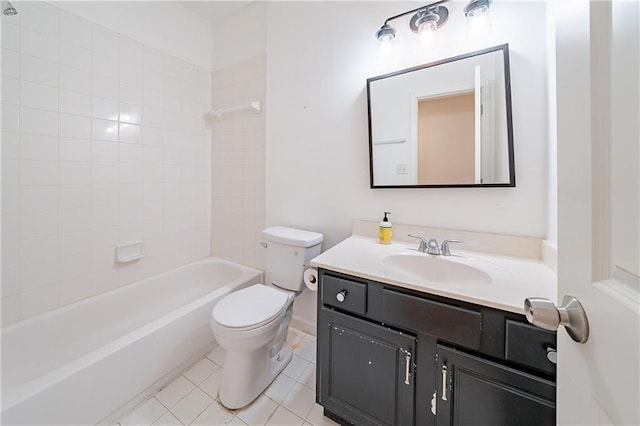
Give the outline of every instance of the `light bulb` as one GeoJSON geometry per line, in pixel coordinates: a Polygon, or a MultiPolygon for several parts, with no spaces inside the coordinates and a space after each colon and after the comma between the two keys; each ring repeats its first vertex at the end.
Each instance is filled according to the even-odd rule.
{"type": "Polygon", "coordinates": [[[426,47],[434,47],[437,43],[437,25],[435,21],[424,21],[418,28],[418,33],[422,44],[426,47]]]}
{"type": "Polygon", "coordinates": [[[468,37],[471,38],[485,37],[491,34],[492,30],[491,21],[490,19],[489,6],[483,5],[467,13],[468,23],[468,37]]]}
{"type": "Polygon", "coordinates": [[[391,39],[386,39],[388,40],[381,40],[379,44],[379,49],[381,54],[386,57],[390,55],[392,51],[392,44],[391,39]]]}

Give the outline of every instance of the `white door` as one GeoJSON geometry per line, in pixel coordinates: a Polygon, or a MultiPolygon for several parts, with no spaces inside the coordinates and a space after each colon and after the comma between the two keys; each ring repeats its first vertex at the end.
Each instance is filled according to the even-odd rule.
{"type": "Polygon", "coordinates": [[[597,424],[640,425],[640,340],[639,231],[640,178],[638,168],[640,157],[639,54],[640,1],[587,1],[581,0],[549,5],[556,10],[555,43],[557,110],[558,183],[558,302],[566,294],[576,296],[584,306],[590,325],[590,339],[584,344],[574,343],[563,329],[558,329],[558,424],[597,424]]]}

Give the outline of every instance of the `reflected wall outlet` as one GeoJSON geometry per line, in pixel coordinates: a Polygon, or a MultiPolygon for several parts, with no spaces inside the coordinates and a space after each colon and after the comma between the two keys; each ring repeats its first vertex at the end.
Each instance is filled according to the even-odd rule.
{"type": "Polygon", "coordinates": [[[397,164],[396,167],[396,174],[399,175],[407,175],[408,173],[408,164],[397,164]]]}

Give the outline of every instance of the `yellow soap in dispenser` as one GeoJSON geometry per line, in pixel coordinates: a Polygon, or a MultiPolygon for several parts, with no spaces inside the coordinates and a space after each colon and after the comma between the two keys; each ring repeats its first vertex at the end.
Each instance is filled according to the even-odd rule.
{"type": "Polygon", "coordinates": [[[392,237],[392,225],[386,215],[390,215],[390,212],[384,212],[384,216],[383,220],[379,223],[379,242],[382,244],[390,244],[392,237]]]}

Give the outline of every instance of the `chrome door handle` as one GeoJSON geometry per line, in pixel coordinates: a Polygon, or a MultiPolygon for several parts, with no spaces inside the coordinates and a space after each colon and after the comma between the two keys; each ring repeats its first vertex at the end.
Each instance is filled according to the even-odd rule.
{"type": "Polygon", "coordinates": [[[587,342],[589,335],[589,329],[588,320],[584,309],[578,300],[574,296],[564,295],[561,307],[556,307],[554,303],[547,299],[534,297],[525,299],[524,306],[525,314],[528,321],[532,324],[541,328],[553,331],[557,330],[560,325],[564,325],[567,332],[572,339],[579,343],[583,343],[587,342]]]}
{"type": "Polygon", "coordinates": [[[448,369],[446,365],[443,365],[442,370],[442,394],[441,398],[443,401],[447,401],[447,395],[446,397],[447,391],[447,377],[448,369]]]}
{"type": "Polygon", "coordinates": [[[408,385],[410,384],[411,364],[411,352],[408,351],[404,349],[401,349],[401,352],[405,354],[405,375],[404,384],[408,385]]]}

